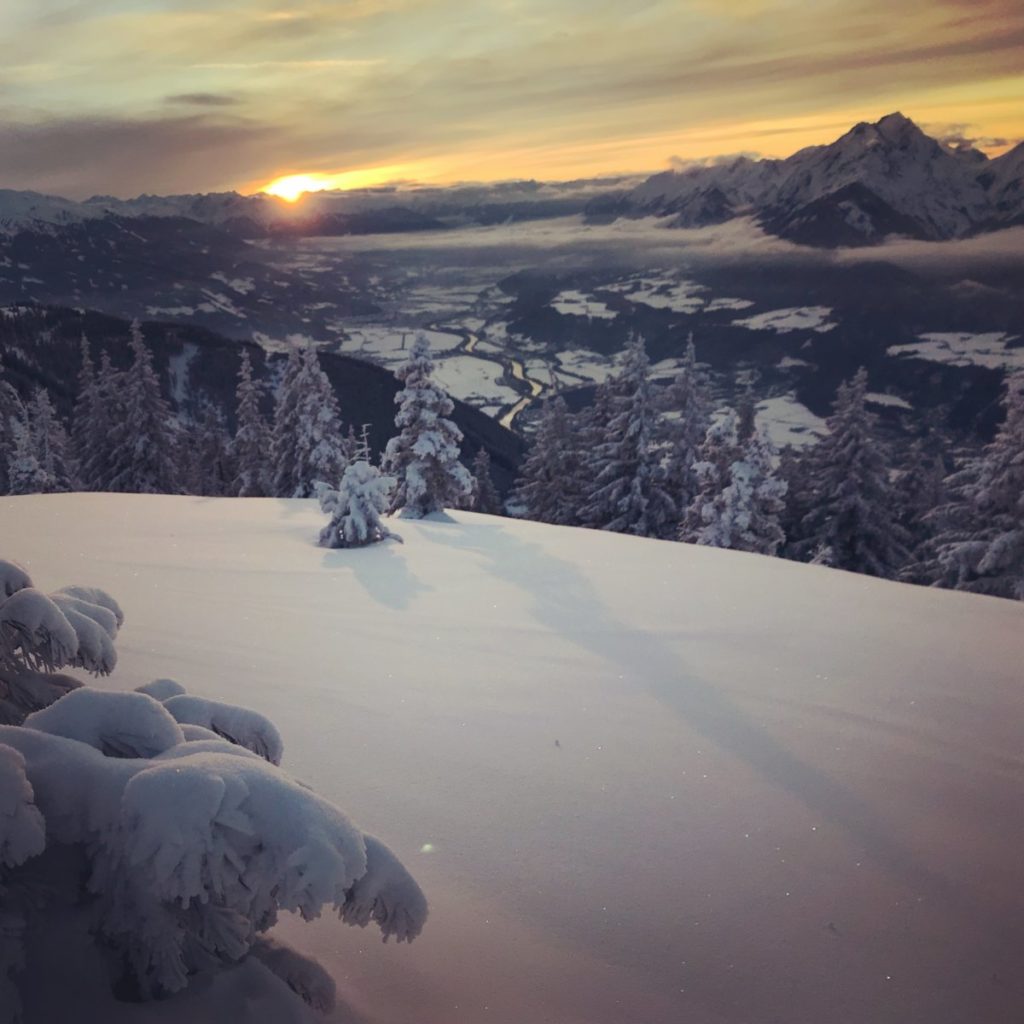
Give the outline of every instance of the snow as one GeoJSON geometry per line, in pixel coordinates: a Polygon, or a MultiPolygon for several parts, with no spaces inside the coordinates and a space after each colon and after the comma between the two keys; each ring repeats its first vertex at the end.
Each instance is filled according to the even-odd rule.
{"type": "Polygon", "coordinates": [[[705,308],[705,312],[713,312],[725,310],[729,311],[746,309],[754,305],[753,301],[738,298],[728,297],[712,299],[705,308]]]}
{"type": "Polygon", "coordinates": [[[465,356],[456,355],[438,359],[435,365],[433,376],[450,396],[475,404],[500,403],[514,402],[518,395],[514,388],[500,382],[505,370],[499,363],[469,355],[465,356]]]}
{"type": "Polygon", "coordinates": [[[988,368],[1009,370],[1024,368],[1024,346],[1010,347],[1010,342],[1018,340],[1012,335],[999,332],[977,333],[945,332],[931,332],[918,335],[920,342],[891,346],[885,351],[888,356],[914,357],[929,361],[958,366],[979,366],[988,368]]]}
{"type": "Polygon", "coordinates": [[[34,802],[33,790],[25,774],[25,760],[19,752],[10,747],[0,744],[0,867],[13,867],[42,852],[45,846],[45,824],[34,802]]]}
{"type": "MultiPolygon", "coordinates": [[[[755,423],[765,430],[774,446],[779,450],[787,446],[801,447],[815,443],[828,432],[825,419],[817,416],[795,398],[795,394],[786,394],[759,401],[755,413],[755,423]]],[[[718,419],[723,414],[720,410],[713,418],[718,419]]]]}
{"type": "Polygon", "coordinates": [[[186,694],[177,694],[163,698],[162,706],[179,725],[199,726],[225,739],[254,753],[275,765],[280,764],[283,752],[282,741],[278,730],[270,720],[257,712],[240,707],[186,694]]]}
{"type": "Polygon", "coordinates": [[[866,401],[878,405],[906,410],[911,410],[914,408],[911,403],[900,397],[892,394],[873,392],[867,392],[865,396],[866,401]]]}
{"type": "Polygon", "coordinates": [[[662,309],[680,313],[693,314],[705,306],[705,300],[698,293],[707,291],[706,287],[690,280],[664,277],[639,278],[607,286],[606,290],[620,292],[625,299],[635,304],[642,304],[655,309],[662,309]]]}
{"type": "Polygon", "coordinates": [[[422,332],[427,337],[432,351],[435,355],[455,349],[462,343],[462,337],[454,333],[390,325],[366,325],[345,328],[348,337],[341,342],[341,352],[356,353],[369,360],[387,365],[400,363],[407,359],[416,335],[422,332]]]}
{"type": "Polygon", "coordinates": [[[825,333],[835,328],[836,324],[827,320],[833,311],[828,307],[815,306],[775,310],[754,315],[748,318],[733,320],[733,325],[755,330],[773,330],[778,333],[785,333],[793,331],[813,331],[819,333],[825,333]]]}
{"type": "MultiPolygon", "coordinates": [[[[401,526],[405,543],[327,552],[315,545],[324,518],[314,502],[87,494],[3,499],[0,534],[41,586],[69,578],[93,581],[116,595],[127,613],[117,673],[97,685],[125,691],[161,675],[182,678],[196,695],[257,707],[281,728],[287,769],[390,843],[431,901],[431,918],[416,944],[393,949],[327,918],[310,925],[285,917],[275,933],[322,961],[351,1012],[330,1018],[380,1024],[514,1024],[547,1020],[565,1024],[738,1024],[743,1021],[1012,1022],[1023,1000],[1024,870],[1012,835],[1020,800],[1020,666],[1024,609],[1017,603],[902,585],[757,556],[454,512],[401,526]]],[[[266,978],[249,963],[208,994],[223,1016],[202,1009],[203,986],[147,1008],[118,1003],[104,1020],[285,1020],[269,1001],[263,1018],[223,988],[266,978]]],[[[78,975],[70,928],[48,952],[36,1020],[62,1020],[52,1009],[56,976],[68,979],[64,995],[96,1000],[96,970],[78,975]]]]}
{"type": "Polygon", "coordinates": [[[615,310],[610,309],[606,304],[593,296],[574,290],[564,290],[554,297],[550,305],[560,314],[585,317],[589,319],[615,319],[618,314],[615,310]]]}
{"type": "Polygon", "coordinates": [[[101,751],[109,757],[151,758],[184,741],[181,729],[175,719],[158,701],[142,693],[126,693],[106,694],[84,686],[68,694],[50,706],[28,716],[25,721],[25,728],[75,740],[101,751]]]}

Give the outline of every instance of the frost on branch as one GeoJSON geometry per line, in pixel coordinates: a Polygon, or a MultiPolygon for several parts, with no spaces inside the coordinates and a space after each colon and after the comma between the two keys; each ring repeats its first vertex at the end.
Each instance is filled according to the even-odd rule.
{"type": "Polygon", "coordinates": [[[27,573],[13,562],[0,561],[0,721],[18,725],[27,714],[43,708],[81,684],[70,677],[56,675],[56,670],[65,666],[79,667],[98,675],[108,675],[116,665],[115,636],[124,617],[117,603],[104,592],[95,588],[72,587],[47,595],[33,587],[27,573]]]}
{"type": "Polygon", "coordinates": [[[0,745],[0,868],[12,868],[41,853],[45,846],[45,825],[41,814],[35,805],[33,789],[25,773],[25,761],[21,754],[9,746],[0,745]]]}
{"type": "Polygon", "coordinates": [[[276,765],[280,764],[283,753],[283,743],[277,729],[269,719],[254,711],[182,693],[165,699],[162,705],[178,723],[202,727],[231,742],[247,749],[276,765]]]}
{"type": "Polygon", "coordinates": [[[0,603],[18,591],[32,586],[31,578],[25,569],[16,563],[0,559],[0,603]]]}
{"type": "Polygon", "coordinates": [[[73,739],[93,747],[109,757],[126,758],[149,758],[185,741],[180,726],[158,701],[139,693],[107,693],[83,687],[68,695],[45,709],[29,715],[23,724],[27,728],[73,739]]]}
{"type": "Polygon", "coordinates": [[[0,1023],[18,1021],[20,1010],[20,1001],[16,985],[16,972],[22,968],[24,960],[22,943],[25,927],[25,916],[17,901],[8,897],[6,881],[9,870],[42,853],[45,847],[45,823],[34,801],[34,793],[25,771],[24,758],[13,748],[0,744],[0,1023]]]}
{"type": "Polygon", "coordinates": [[[340,915],[345,923],[365,927],[371,920],[380,926],[385,943],[393,935],[398,942],[410,942],[419,935],[427,917],[427,902],[418,885],[398,859],[385,844],[370,835],[365,835],[367,870],[347,895],[340,915]]]}
{"type": "Polygon", "coordinates": [[[33,588],[27,588],[17,592],[0,606],[0,661],[16,664],[20,661],[28,668],[40,670],[52,670],[68,664],[76,657],[78,649],[78,636],[72,625],[56,605],[43,593],[33,588]]]}
{"type": "Polygon", "coordinates": [[[161,678],[142,685],[136,688],[136,692],[145,694],[161,702],[165,701],[169,698],[186,692],[185,688],[175,680],[167,678],[161,678]]]}
{"type": "Polygon", "coordinates": [[[5,568],[0,617],[4,659],[0,664],[0,715],[13,724],[0,725],[0,1024],[16,1021],[23,934],[36,914],[44,927],[74,906],[90,917],[91,929],[122,982],[144,999],[165,996],[185,988],[196,971],[211,971],[255,955],[312,1007],[327,1010],[334,1004],[333,981],[316,965],[260,937],[285,910],[311,920],[330,907],[348,924],[377,923],[384,936],[410,941],[422,930],[428,904],[416,883],[382,842],[363,835],[337,807],[279,769],[282,741],[274,725],[256,712],[189,695],[173,680],[157,680],[133,692],[103,692],[41,669],[72,663],[97,668],[112,661],[113,641],[124,615],[107,594],[71,587],[49,597],[32,588],[28,577],[5,568]],[[67,864],[81,864],[83,883],[76,885],[67,864]],[[44,897],[26,900],[29,877],[44,897]]]}

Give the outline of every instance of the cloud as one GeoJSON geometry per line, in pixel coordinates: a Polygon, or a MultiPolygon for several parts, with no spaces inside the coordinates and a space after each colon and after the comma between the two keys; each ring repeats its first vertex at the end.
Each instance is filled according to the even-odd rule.
{"type": "MultiPolygon", "coordinates": [[[[308,0],[297,6],[274,0],[203,0],[145,0],[87,5],[51,0],[61,10],[43,24],[36,0],[10,0],[0,5],[0,33],[23,66],[45,67],[45,74],[0,67],[0,123],[68,125],[70,143],[84,146],[97,173],[107,167],[75,130],[76,124],[146,124],[174,179],[210,184],[235,167],[234,185],[261,183],[281,174],[437,162],[438,175],[450,179],[577,176],[658,168],[672,152],[671,167],[718,152],[785,155],[807,144],[830,141],[853,122],[894,109],[933,123],[959,121],[968,99],[979,104],[959,135],[983,145],[1021,133],[1024,103],[1019,56],[1024,45],[1024,5],[1006,0],[904,0],[895,18],[890,0],[744,0],[636,1],[627,12],[608,0],[397,0],[308,0]],[[258,120],[268,146],[241,150],[250,167],[211,142],[198,159],[192,133],[159,117],[175,106],[211,114],[234,107],[258,120]]],[[[42,180],[73,176],[83,189],[87,170],[37,165],[42,180]]],[[[154,189],[138,169],[132,188],[154,189]]],[[[94,179],[88,189],[109,192],[108,183],[94,179]]],[[[227,138],[249,129],[227,123],[227,138]]],[[[124,187],[131,175],[126,167],[117,174],[124,187]]],[[[0,169],[14,160],[0,151],[0,169]]]]}
{"type": "Polygon", "coordinates": [[[684,158],[677,155],[670,156],[667,160],[670,169],[678,172],[696,168],[705,168],[730,164],[740,159],[759,160],[763,158],[758,151],[746,150],[733,153],[701,158],[684,158]]]}
{"type": "Polygon", "coordinates": [[[167,96],[164,102],[174,105],[186,105],[204,107],[218,107],[235,105],[239,102],[238,98],[231,95],[199,92],[197,93],[186,93],[167,96]]]}
{"type": "Polygon", "coordinates": [[[198,115],[147,119],[51,119],[36,124],[14,123],[0,124],[0,180],[9,188],[31,189],[79,198],[97,192],[126,196],[143,191],[174,192],[223,187],[265,157],[265,148],[288,151],[287,142],[276,128],[245,119],[198,115]]]}
{"type": "Polygon", "coordinates": [[[1004,137],[978,134],[970,134],[970,130],[975,126],[965,123],[929,125],[922,126],[941,143],[951,149],[958,150],[978,149],[983,150],[998,149],[1013,145],[1015,141],[1004,137]]]}

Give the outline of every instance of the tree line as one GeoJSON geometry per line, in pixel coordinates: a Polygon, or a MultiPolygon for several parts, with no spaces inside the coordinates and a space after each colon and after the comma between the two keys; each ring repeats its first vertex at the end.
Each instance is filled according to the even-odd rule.
{"type": "Polygon", "coordinates": [[[130,329],[131,366],[116,371],[105,354],[95,367],[85,339],[70,436],[42,388],[26,402],[0,376],[0,490],[13,494],[76,490],[318,498],[331,519],[320,540],[329,547],[371,542],[389,535],[380,516],[401,511],[414,517],[451,507],[778,556],[876,576],[1024,599],[1024,373],[1007,378],[1006,417],[990,445],[953,465],[942,435],[935,428],[914,439],[898,471],[867,404],[868,376],[863,368],[839,387],[826,435],[816,444],[779,453],[758,423],[752,390],[741,395],[735,407],[714,412],[706,372],[696,359],[692,337],[676,376],[666,388],[652,383],[644,342],[637,336],[627,346],[620,369],[598,387],[592,405],[574,414],[559,394],[545,401],[518,480],[503,503],[490,476],[488,452],[480,447],[470,472],[460,461],[461,434],[449,418],[454,404],[432,379],[429,344],[420,336],[400,370],[394,435],[376,464],[365,433],[343,425],[337,399],[313,348],[291,348],[266,416],[268,384],[255,378],[247,350],[243,352],[236,393],[236,426],[232,435],[220,410],[207,403],[187,425],[172,415],[137,322],[130,329]]]}

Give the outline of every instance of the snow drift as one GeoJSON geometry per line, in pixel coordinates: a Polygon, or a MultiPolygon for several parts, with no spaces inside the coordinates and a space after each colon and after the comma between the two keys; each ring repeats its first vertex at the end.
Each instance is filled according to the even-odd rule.
{"type": "MultiPolygon", "coordinates": [[[[325,518],[312,501],[224,500],[89,494],[0,500],[0,537],[37,580],[85,579],[116,595],[126,612],[116,673],[97,685],[126,692],[159,676],[172,676],[197,696],[257,708],[280,728],[289,771],[388,840],[431,898],[431,927],[413,947],[386,948],[330,919],[307,924],[285,915],[274,934],[325,965],[339,989],[337,1019],[385,1024],[524,1024],[644,1024],[847,1021],[1011,1024],[1024,1009],[1024,867],[1020,855],[1022,606],[1016,602],[907,586],[758,556],[461,513],[401,524],[405,543],[329,552],[315,544],[325,518]]],[[[201,1020],[197,1006],[231,1006],[232,1020],[275,1020],[267,977],[245,964],[233,980],[250,998],[227,1002],[223,985],[184,994],[177,1019],[201,1020]]],[[[94,981],[52,950],[28,1008],[34,1020],[54,1019],[55,975],[86,1001],[94,981]]],[[[229,759],[211,738],[184,744],[227,774],[273,770],[243,751],[229,759]]],[[[117,1008],[108,1021],[168,1020],[174,1002],[117,1008]]],[[[354,892],[352,923],[372,919],[354,892]]]]}

